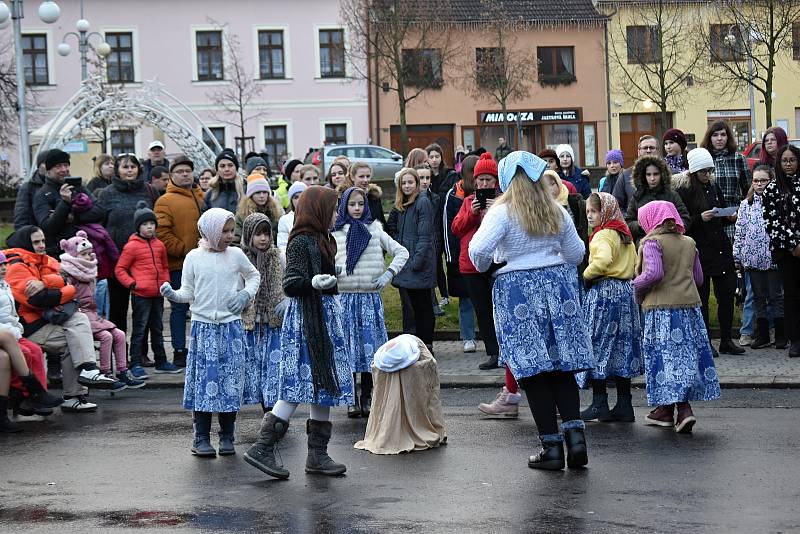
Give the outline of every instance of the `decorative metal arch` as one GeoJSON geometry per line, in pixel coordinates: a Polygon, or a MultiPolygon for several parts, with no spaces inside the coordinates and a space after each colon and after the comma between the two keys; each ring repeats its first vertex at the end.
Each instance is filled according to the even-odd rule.
{"type": "MultiPolygon", "coordinates": [[[[96,126],[103,121],[130,122],[140,120],[156,127],[176,143],[182,152],[195,163],[195,168],[212,168],[216,155],[192,127],[176,110],[181,110],[203,124],[200,118],[180,100],[164,89],[164,85],[156,80],[146,80],[140,89],[130,92],[122,88],[108,92],[102,85],[100,77],[96,76],[84,81],[79,89],[54,116],[38,148],[37,154],[53,148],[61,148],[71,141],[81,137],[82,132],[96,126]]],[[[218,154],[223,148],[204,124],[202,129],[213,142],[218,154]]]]}

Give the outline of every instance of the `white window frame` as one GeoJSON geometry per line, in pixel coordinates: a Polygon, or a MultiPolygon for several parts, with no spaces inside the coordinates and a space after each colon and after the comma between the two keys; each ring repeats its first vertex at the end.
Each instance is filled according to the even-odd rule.
{"type": "Polygon", "coordinates": [[[253,54],[253,76],[255,81],[260,84],[283,84],[292,83],[293,79],[292,60],[290,41],[290,29],[289,25],[255,25],[252,30],[253,54]],[[284,76],[286,76],[282,79],[260,79],[260,65],[259,42],[258,35],[260,31],[283,31],[284,76]]]}
{"type": "Polygon", "coordinates": [[[350,47],[349,44],[349,36],[347,28],[339,24],[331,23],[319,24],[313,26],[314,53],[315,57],[315,82],[320,83],[338,83],[347,82],[351,76],[352,70],[348,60],[350,47]],[[345,76],[342,78],[322,78],[321,73],[320,43],[319,36],[320,30],[342,30],[345,49],[345,76]]]}
{"type": "MultiPolygon", "coordinates": [[[[275,119],[277,120],[263,121],[259,122],[259,142],[258,147],[263,149],[264,143],[264,128],[268,126],[284,126],[286,129],[286,133],[287,157],[290,159],[296,157],[294,154],[293,129],[293,121],[290,119],[275,119]]],[[[273,162],[277,165],[278,162],[273,162]]]]}
{"type": "Polygon", "coordinates": [[[46,52],[48,73],[48,83],[45,85],[30,85],[31,89],[36,90],[45,90],[56,86],[55,58],[54,54],[58,45],[54,42],[54,38],[52,29],[43,27],[36,28],[32,27],[30,28],[26,27],[21,33],[22,36],[30,35],[45,34],[47,42],[47,48],[46,52]]]}
{"type": "MultiPolygon", "coordinates": [[[[141,129],[131,125],[114,125],[113,127],[109,126],[106,131],[106,137],[109,142],[109,146],[105,148],[111,149],[111,132],[114,130],[122,130],[129,129],[134,131],[134,154],[142,154],[141,133],[141,129]]],[[[112,152],[114,150],[109,150],[112,152]]]]}
{"type": "Polygon", "coordinates": [[[223,128],[224,132],[224,138],[222,144],[223,148],[232,146],[231,142],[229,125],[222,123],[215,123],[205,122],[197,125],[197,130],[201,140],[203,140],[204,126],[210,130],[212,128],[223,128]]]}
{"type": "Polygon", "coordinates": [[[227,38],[228,30],[227,25],[190,25],[190,45],[192,60],[192,84],[213,85],[225,85],[229,83],[227,62],[228,54],[227,38]],[[198,73],[196,38],[196,33],[202,31],[219,31],[222,35],[223,73],[223,78],[220,80],[198,80],[198,73]]]}
{"type": "Polygon", "coordinates": [[[326,138],[325,131],[326,124],[346,124],[346,144],[353,144],[353,120],[351,116],[347,118],[320,118],[320,138],[323,144],[326,138]]]}
{"type": "Polygon", "coordinates": [[[114,85],[137,84],[141,83],[140,53],[138,29],[137,27],[107,27],[103,26],[101,30],[105,42],[105,36],[109,33],[132,33],[133,64],[134,74],[134,82],[108,82],[107,69],[104,71],[103,75],[107,83],[113,83],[114,85]]]}

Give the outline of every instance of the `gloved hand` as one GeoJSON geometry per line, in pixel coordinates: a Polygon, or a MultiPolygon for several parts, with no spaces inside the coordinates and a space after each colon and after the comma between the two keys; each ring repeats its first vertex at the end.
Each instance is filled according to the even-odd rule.
{"type": "Polygon", "coordinates": [[[277,304],[274,310],[274,314],[277,316],[283,317],[285,314],[289,306],[290,300],[289,298],[284,298],[281,302],[277,304]]]}
{"type": "Polygon", "coordinates": [[[228,303],[227,307],[230,312],[236,315],[238,315],[243,311],[247,304],[250,299],[250,295],[244,290],[240,290],[228,303]]]}
{"type": "Polygon", "coordinates": [[[384,289],[392,280],[394,276],[392,272],[387,270],[380,276],[377,279],[373,280],[374,288],[380,290],[384,289]]]}
{"type": "Polygon", "coordinates": [[[171,286],[170,282],[164,282],[160,287],[160,291],[161,295],[171,301],[174,301],[176,296],[176,292],[171,286]]]}
{"type": "Polygon", "coordinates": [[[319,290],[324,290],[329,289],[335,286],[337,282],[337,280],[335,276],[327,274],[317,274],[312,279],[312,288],[319,290]]]}

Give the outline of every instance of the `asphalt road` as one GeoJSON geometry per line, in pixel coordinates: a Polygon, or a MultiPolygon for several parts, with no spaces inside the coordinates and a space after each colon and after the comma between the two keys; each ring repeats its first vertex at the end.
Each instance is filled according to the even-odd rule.
{"type": "Polygon", "coordinates": [[[637,423],[630,425],[589,425],[590,462],[588,469],[549,473],[527,469],[526,458],[537,449],[531,413],[525,408],[519,421],[481,421],[475,407],[491,390],[443,390],[449,444],[439,449],[397,456],[377,456],[351,448],[363,435],[364,420],[347,420],[341,410],[335,411],[331,455],[348,466],[347,476],[336,478],[308,476],[303,471],[305,454],[304,411],[299,411],[281,448],[284,463],[293,473],[288,481],[271,480],[242,461],[242,454],[256,436],[261,411],[251,407],[239,416],[236,456],[203,461],[190,455],[191,419],[179,406],[179,390],[138,390],[107,399],[97,414],[58,415],[43,423],[27,423],[25,434],[0,435],[0,531],[5,532],[285,532],[289,533],[370,532],[791,532],[800,531],[800,464],[797,460],[800,395],[799,390],[725,390],[721,400],[695,406],[698,423],[690,437],[641,424],[647,411],[641,390],[635,393],[637,423]]]}

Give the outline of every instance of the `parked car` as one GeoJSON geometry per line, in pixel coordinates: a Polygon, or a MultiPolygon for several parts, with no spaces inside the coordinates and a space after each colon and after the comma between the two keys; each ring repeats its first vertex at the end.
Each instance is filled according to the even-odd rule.
{"type": "Polygon", "coordinates": [[[309,150],[305,157],[304,162],[322,166],[324,176],[336,158],[344,155],[351,163],[362,161],[370,165],[373,170],[373,180],[394,179],[394,175],[403,167],[403,157],[396,152],[380,146],[364,144],[348,144],[344,145],[325,145],[322,150],[322,157],[320,158],[320,149],[309,150]]]}
{"type": "MultiPolygon", "coordinates": [[[[747,146],[742,152],[746,159],[751,170],[758,164],[762,148],[762,141],[756,141],[747,146]]],[[[800,148],[800,139],[789,139],[789,143],[799,148],[800,148]]]]}

